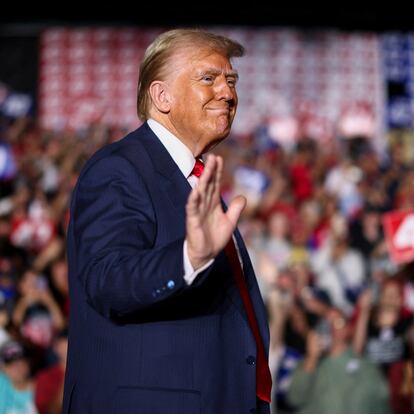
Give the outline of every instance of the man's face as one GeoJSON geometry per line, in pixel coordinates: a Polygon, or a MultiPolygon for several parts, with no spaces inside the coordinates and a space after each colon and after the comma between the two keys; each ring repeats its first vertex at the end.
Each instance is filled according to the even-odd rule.
{"type": "Polygon", "coordinates": [[[3,365],[3,370],[13,383],[13,384],[17,384],[21,383],[27,379],[29,375],[30,371],[29,365],[28,361],[24,358],[20,358],[3,365]]]}
{"type": "Polygon", "coordinates": [[[397,283],[389,282],[383,286],[380,299],[380,304],[383,308],[394,309],[399,309],[402,305],[402,298],[401,289],[397,283]]]}
{"type": "Polygon", "coordinates": [[[184,53],[178,53],[171,58],[171,70],[166,80],[171,101],[170,110],[168,114],[169,121],[177,136],[198,155],[214,146],[228,135],[235,115],[237,104],[237,96],[236,89],[237,73],[233,70],[228,58],[219,53],[206,49],[187,48],[184,53]]]}
{"type": "Polygon", "coordinates": [[[328,313],[327,318],[330,324],[331,330],[332,341],[335,343],[346,343],[349,338],[350,330],[347,321],[343,315],[338,310],[332,310],[328,313]]]}

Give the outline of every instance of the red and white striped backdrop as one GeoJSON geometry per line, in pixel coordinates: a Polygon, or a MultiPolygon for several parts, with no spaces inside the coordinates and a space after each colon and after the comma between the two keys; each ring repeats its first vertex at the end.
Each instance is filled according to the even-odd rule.
{"type": "MultiPolygon", "coordinates": [[[[306,134],[324,139],[338,132],[351,134],[359,131],[374,135],[380,131],[384,98],[378,36],[370,33],[343,33],[334,31],[314,32],[304,32],[292,29],[277,29],[215,28],[211,30],[228,35],[240,41],[247,49],[246,57],[235,60],[234,65],[240,72],[239,95],[239,107],[233,129],[234,133],[248,133],[265,118],[274,124],[274,132],[289,139],[298,134],[306,134]]],[[[101,120],[112,125],[134,128],[139,125],[136,113],[136,91],[139,65],[146,47],[162,29],[112,28],[55,28],[46,30],[41,37],[39,101],[42,126],[49,128],[83,128],[93,121],[101,120]]]]}

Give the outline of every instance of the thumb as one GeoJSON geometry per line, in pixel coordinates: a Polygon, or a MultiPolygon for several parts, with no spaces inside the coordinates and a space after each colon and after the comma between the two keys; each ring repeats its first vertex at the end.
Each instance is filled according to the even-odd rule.
{"type": "Polygon", "coordinates": [[[236,227],[238,221],[242,212],[245,207],[247,202],[245,197],[240,195],[236,197],[231,201],[231,202],[226,213],[227,216],[229,220],[233,223],[233,227],[236,227]]]}

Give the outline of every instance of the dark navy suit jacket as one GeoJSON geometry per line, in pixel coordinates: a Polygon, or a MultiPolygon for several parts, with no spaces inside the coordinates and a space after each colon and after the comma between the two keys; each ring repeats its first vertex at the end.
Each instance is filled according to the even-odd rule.
{"type": "MultiPolygon", "coordinates": [[[[230,266],[224,254],[219,254],[212,265],[198,276],[191,286],[187,286],[183,278],[183,244],[185,236],[185,206],[191,187],[160,141],[146,124],[119,141],[102,148],[87,162],[80,175],[71,199],[71,217],[68,232],[68,248],[70,304],[68,362],[65,381],[64,413],[119,414],[231,414],[254,413],[256,408],[255,340],[251,332],[241,298],[233,279],[230,266]]],[[[249,257],[237,230],[235,234],[242,258],[245,275],[265,346],[270,342],[265,310],[249,257]]],[[[266,404],[262,412],[269,412],[266,404]]]]}

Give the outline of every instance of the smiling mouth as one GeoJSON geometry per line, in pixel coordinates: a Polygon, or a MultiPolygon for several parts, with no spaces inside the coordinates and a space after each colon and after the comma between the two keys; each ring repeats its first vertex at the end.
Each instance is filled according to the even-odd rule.
{"type": "Polygon", "coordinates": [[[209,110],[214,112],[218,114],[222,114],[229,115],[230,113],[230,108],[209,108],[209,110]]]}

